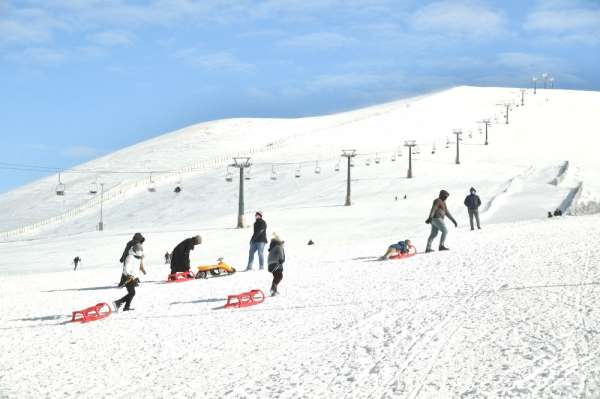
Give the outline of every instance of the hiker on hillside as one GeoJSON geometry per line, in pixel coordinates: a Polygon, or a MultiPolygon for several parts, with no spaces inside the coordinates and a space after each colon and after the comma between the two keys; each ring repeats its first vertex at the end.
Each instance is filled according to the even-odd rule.
{"type": "Polygon", "coordinates": [[[385,254],[378,259],[380,260],[387,260],[391,257],[400,254],[408,254],[412,242],[408,239],[402,240],[396,243],[389,246],[385,254]]]}
{"type": "MultiPolygon", "coordinates": [[[[120,263],[124,265],[126,259],[129,254],[131,248],[136,244],[144,244],[145,239],[140,232],[134,234],[133,238],[127,243],[122,255],[120,259],[120,263]]],[[[127,276],[122,273],[120,281],[117,287],[123,287],[125,284],[127,276]]],[[[143,264],[143,259],[141,262],[141,269],[145,275],[146,273],[143,264]]]]}
{"type": "Polygon", "coordinates": [[[165,264],[169,264],[171,260],[171,256],[169,252],[167,251],[164,256],[165,260],[165,264]]]}
{"type": "Polygon", "coordinates": [[[258,252],[259,264],[259,269],[262,270],[264,269],[264,248],[267,242],[266,233],[267,224],[263,219],[262,211],[257,211],[255,215],[254,231],[250,241],[250,245],[248,263],[246,271],[252,270],[253,261],[255,252],[258,252]]]}
{"type": "Polygon", "coordinates": [[[73,260],[74,268],[74,270],[75,272],[77,268],[79,263],[81,262],[81,258],[78,256],[76,256],[73,260]]]}
{"type": "Polygon", "coordinates": [[[201,236],[197,235],[197,236],[189,238],[184,240],[175,247],[172,252],[170,261],[171,269],[171,274],[179,272],[190,272],[190,251],[194,250],[195,246],[201,244],[202,242],[201,236]]]}
{"type": "Polygon", "coordinates": [[[469,217],[471,230],[475,230],[474,229],[473,219],[475,218],[478,229],[481,229],[478,209],[481,204],[481,201],[478,195],[476,195],[476,191],[472,186],[470,189],[470,194],[464,199],[464,204],[467,208],[469,217]]]}
{"type": "Polygon", "coordinates": [[[125,303],[123,310],[128,311],[133,310],[130,306],[133,298],[136,294],[135,289],[139,284],[139,271],[145,272],[143,266],[143,248],[141,243],[135,243],[130,249],[123,265],[123,271],[122,273],[125,277],[124,285],[127,290],[127,294],[113,303],[116,312],[125,303]]]}
{"type": "Polygon", "coordinates": [[[434,200],[429,216],[426,221],[427,224],[431,224],[431,232],[427,242],[426,251],[424,252],[432,252],[431,246],[439,231],[442,233],[439,246],[440,251],[448,250],[448,248],[444,246],[448,231],[444,221],[446,215],[454,224],[457,228],[457,223],[447,208],[445,200],[449,197],[449,193],[445,190],[441,190],[438,198],[434,200]]]}
{"type": "Polygon", "coordinates": [[[273,237],[270,243],[269,249],[268,262],[268,271],[273,274],[273,279],[271,288],[270,292],[271,296],[278,295],[278,285],[281,281],[283,277],[283,265],[285,261],[285,252],[283,246],[285,242],[279,238],[276,234],[273,234],[273,237]]]}

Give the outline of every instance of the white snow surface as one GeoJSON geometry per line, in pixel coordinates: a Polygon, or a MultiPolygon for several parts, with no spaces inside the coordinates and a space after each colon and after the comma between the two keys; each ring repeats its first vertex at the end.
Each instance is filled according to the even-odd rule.
{"type": "Polygon", "coordinates": [[[55,175],[0,196],[0,304],[0,398],[224,398],[600,398],[599,233],[600,188],[597,158],[600,93],[553,90],[528,91],[522,108],[518,89],[460,87],[433,94],[335,115],[296,119],[235,119],[200,124],[144,142],[86,164],[60,175],[68,193],[62,198],[54,195],[55,175]],[[264,271],[242,272],[223,277],[168,284],[162,255],[183,239],[201,233],[204,242],[192,253],[192,265],[206,264],[221,256],[239,270],[245,269],[250,229],[234,229],[237,210],[237,175],[231,184],[223,180],[231,155],[252,156],[252,179],[246,182],[246,224],[258,208],[264,212],[269,234],[277,231],[286,242],[287,259],[279,296],[247,309],[222,309],[228,295],[259,288],[267,293],[272,275],[264,271]],[[123,296],[126,290],[115,288],[122,268],[118,261],[125,244],[137,230],[145,235],[146,270],[132,306],[137,310],[86,324],[70,323],[70,312],[123,296]],[[451,227],[447,243],[451,250],[394,261],[375,262],[389,244],[409,237],[422,252],[430,228],[424,222],[434,198],[442,187],[452,193],[447,203],[460,225],[451,227]],[[482,231],[470,231],[462,200],[473,185],[482,199],[482,231]],[[343,148],[356,148],[359,154],[352,169],[352,207],[344,207],[346,167],[333,171],[343,148]],[[108,189],[104,206],[105,231],[97,232],[99,197],[86,194],[92,182],[103,182],[108,189]],[[392,161],[406,139],[416,139],[421,153],[413,156],[414,179],[406,179],[407,151],[392,161]],[[490,145],[485,146],[476,121],[491,118],[490,145]],[[461,164],[456,166],[453,129],[462,129],[461,164]],[[499,103],[513,102],[509,125],[504,124],[499,103]],[[546,213],[557,208],[576,216],[546,219],[546,213]],[[76,255],[84,260],[75,273],[70,262],[76,255]],[[152,184],[147,173],[105,173],[109,170],[123,172],[155,171],[152,184]],[[176,184],[184,189],[179,195],[172,192],[176,184]],[[279,179],[269,179],[274,167],[279,179]],[[318,159],[321,173],[313,173],[318,159]],[[293,177],[300,166],[302,177],[293,177]]]}

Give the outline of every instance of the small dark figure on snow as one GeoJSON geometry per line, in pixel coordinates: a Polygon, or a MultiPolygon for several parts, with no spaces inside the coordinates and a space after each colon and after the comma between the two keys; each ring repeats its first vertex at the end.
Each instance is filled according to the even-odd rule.
{"type": "Polygon", "coordinates": [[[126,275],[124,285],[127,290],[127,294],[113,303],[116,311],[125,303],[123,310],[128,311],[133,310],[130,306],[133,299],[136,294],[135,289],[139,284],[139,271],[142,271],[145,275],[145,271],[143,267],[143,248],[141,243],[136,243],[131,248],[125,260],[123,268],[123,275],[126,275]]]}
{"type": "Polygon", "coordinates": [[[195,246],[201,244],[202,242],[201,236],[197,235],[197,236],[186,239],[177,245],[173,250],[171,254],[170,264],[171,266],[171,274],[178,272],[189,272],[190,268],[190,251],[194,250],[195,246]]]}
{"type": "Polygon", "coordinates": [[[77,268],[79,263],[81,262],[81,258],[78,256],[76,256],[73,260],[74,268],[74,270],[75,272],[77,268]]]}
{"type": "Polygon", "coordinates": [[[439,231],[442,233],[439,246],[440,251],[448,250],[448,248],[444,246],[448,231],[444,221],[446,215],[454,224],[457,228],[457,223],[447,208],[445,200],[446,201],[450,194],[445,190],[441,190],[438,198],[434,200],[429,216],[425,222],[431,225],[431,232],[427,242],[426,251],[424,252],[432,252],[431,246],[439,231]]]}
{"type": "Polygon", "coordinates": [[[171,260],[171,254],[167,251],[164,256],[165,258],[165,264],[169,264],[171,260]]]}
{"type": "Polygon", "coordinates": [[[310,239],[307,245],[312,246],[310,245],[315,245],[314,241],[311,239],[310,239]]]}
{"type": "Polygon", "coordinates": [[[404,199],[406,200],[407,199],[407,195],[405,194],[403,198],[404,199]]]}
{"type": "Polygon", "coordinates": [[[554,214],[553,214],[555,217],[562,216],[562,211],[560,209],[556,209],[554,212],[554,214]]]}
{"type": "Polygon", "coordinates": [[[177,186],[174,190],[174,193],[178,194],[182,191],[181,187],[177,186]]]}
{"type": "Polygon", "coordinates": [[[264,269],[264,248],[267,242],[266,233],[267,225],[263,218],[262,212],[257,211],[255,215],[256,220],[253,227],[254,229],[253,234],[250,241],[250,246],[248,262],[247,266],[246,271],[251,271],[254,259],[254,253],[258,251],[259,265],[259,269],[262,270],[264,269]]]}
{"type": "Polygon", "coordinates": [[[475,218],[478,229],[481,229],[478,209],[481,204],[481,201],[478,195],[476,195],[476,191],[472,186],[470,189],[470,194],[464,199],[464,204],[467,208],[469,217],[471,230],[475,230],[474,229],[473,219],[475,218]]]}
{"type": "MultiPolygon", "coordinates": [[[[140,232],[134,234],[133,238],[127,243],[122,255],[120,259],[120,263],[124,264],[129,254],[130,249],[136,244],[144,244],[145,239],[140,232]]],[[[126,277],[122,272],[120,281],[118,286],[122,287],[125,285],[126,277]]],[[[143,271],[143,260],[141,266],[143,271]]],[[[145,269],[144,272],[145,275],[145,269]]]]}
{"type": "Polygon", "coordinates": [[[278,295],[278,285],[283,278],[283,265],[285,261],[285,252],[283,247],[284,241],[279,238],[276,234],[273,234],[273,237],[270,243],[269,249],[268,262],[268,271],[273,274],[273,279],[271,288],[270,292],[271,296],[278,295]]]}
{"type": "Polygon", "coordinates": [[[553,216],[552,212],[550,211],[548,211],[547,217],[550,218],[554,217],[553,216]]]}

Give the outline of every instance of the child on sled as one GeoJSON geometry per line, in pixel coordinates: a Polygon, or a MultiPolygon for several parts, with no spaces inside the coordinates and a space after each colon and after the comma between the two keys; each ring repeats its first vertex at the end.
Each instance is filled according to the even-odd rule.
{"type": "Polygon", "coordinates": [[[406,240],[400,241],[396,243],[389,246],[386,252],[383,256],[378,259],[381,260],[387,260],[391,258],[389,257],[395,256],[400,254],[404,255],[409,253],[409,250],[411,245],[411,241],[407,238],[406,240]]]}

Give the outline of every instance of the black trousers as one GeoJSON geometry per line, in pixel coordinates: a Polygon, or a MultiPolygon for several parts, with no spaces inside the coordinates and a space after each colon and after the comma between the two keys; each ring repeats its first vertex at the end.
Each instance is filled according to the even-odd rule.
{"type": "Polygon", "coordinates": [[[273,276],[273,280],[271,288],[271,291],[277,291],[277,287],[280,282],[282,281],[283,277],[283,271],[276,271],[272,272],[273,276]]]}
{"type": "Polygon", "coordinates": [[[116,301],[119,305],[124,303],[125,304],[124,309],[129,309],[132,301],[136,293],[135,291],[135,287],[136,283],[132,281],[124,285],[127,290],[127,295],[126,295],[117,301],[116,301]]]}

